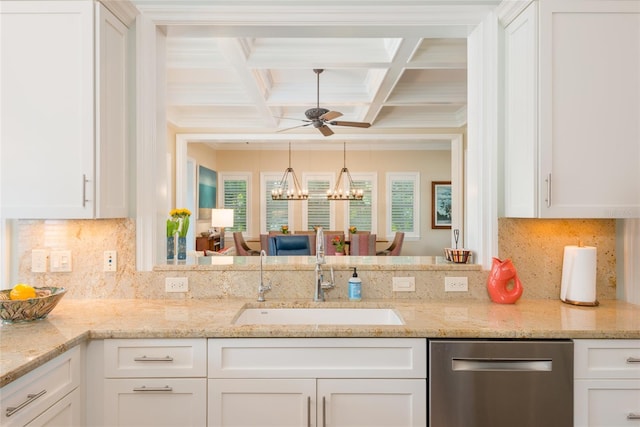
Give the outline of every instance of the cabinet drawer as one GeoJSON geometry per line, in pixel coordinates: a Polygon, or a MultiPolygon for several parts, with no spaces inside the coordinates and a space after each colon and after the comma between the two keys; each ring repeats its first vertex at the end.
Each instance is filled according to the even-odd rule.
{"type": "Polygon", "coordinates": [[[184,378],[146,378],[142,379],[104,379],[105,407],[104,426],[178,426],[182,427],[193,426],[205,426],[207,414],[206,403],[206,378],[184,378]]]}
{"type": "Polygon", "coordinates": [[[640,378],[640,340],[574,340],[574,351],[575,359],[574,372],[575,378],[620,378],[625,379],[640,378]]]}
{"type": "Polygon", "coordinates": [[[426,339],[380,338],[310,338],[271,338],[257,339],[209,339],[209,366],[208,373],[210,378],[341,378],[426,378],[426,339]]]}
{"type": "Polygon", "coordinates": [[[206,377],[206,339],[200,339],[123,339],[121,340],[104,340],[104,351],[105,375],[108,378],[166,377],[206,377]]]}
{"type": "Polygon", "coordinates": [[[638,425],[640,421],[640,383],[636,380],[575,380],[575,413],[574,422],[576,426],[585,427],[606,427],[638,425]]]}
{"type": "Polygon", "coordinates": [[[0,424],[4,426],[24,425],[44,411],[68,393],[78,387],[80,383],[81,367],[81,352],[80,347],[75,347],[32,371],[14,382],[7,385],[0,390],[1,413],[0,424]]]}

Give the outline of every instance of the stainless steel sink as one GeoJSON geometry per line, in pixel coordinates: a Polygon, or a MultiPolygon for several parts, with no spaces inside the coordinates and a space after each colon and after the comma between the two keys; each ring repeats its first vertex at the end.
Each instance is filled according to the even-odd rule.
{"type": "Polygon", "coordinates": [[[234,319],[233,324],[238,325],[404,325],[403,320],[394,309],[388,308],[322,308],[243,308],[234,319]]]}

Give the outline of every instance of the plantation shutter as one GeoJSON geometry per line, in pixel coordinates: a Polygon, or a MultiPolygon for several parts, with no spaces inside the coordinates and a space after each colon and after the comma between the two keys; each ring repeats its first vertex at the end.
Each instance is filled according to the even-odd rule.
{"type": "MultiPolygon", "coordinates": [[[[272,200],[271,195],[273,190],[280,187],[280,178],[274,180],[273,177],[265,176],[265,189],[262,196],[266,207],[266,231],[275,230],[279,230],[284,225],[289,225],[289,202],[284,200],[272,200]]],[[[285,183],[285,190],[289,188],[288,183],[285,183]]]]}
{"type": "Polygon", "coordinates": [[[331,211],[329,202],[327,199],[327,192],[330,188],[330,180],[313,179],[309,179],[306,183],[309,193],[309,197],[307,209],[307,229],[312,231],[315,226],[320,226],[327,230],[331,228],[331,211]]]}
{"type": "Polygon", "coordinates": [[[387,234],[391,235],[398,231],[405,232],[405,237],[419,237],[420,202],[419,187],[419,173],[415,172],[406,172],[404,173],[387,173],[387,180],[388,219],[387,230],[387,234]]]}
{"type": "Polygon", "coordinates": [[[234,227],[227,227],[227,231],[236,232],[234,231],[247,232],[248,191],[248,179],[240,179],[224,178],[223,176],[223,206],[227,209],[233,209],[234,213],[234,227]]]}
{"type": "Polygon", "coordinates": [[[357,200],[349,201],[349,210],[348,214],[349,218],[347,226],[354,226],[361,231],[370,231],[375,233],[373,221],[373,209],[372,194],[373,184],[371,180],[360,180],[354,179],[353,182],[355,188],[360,189],[364,191],[362,200],[357,200]]]}

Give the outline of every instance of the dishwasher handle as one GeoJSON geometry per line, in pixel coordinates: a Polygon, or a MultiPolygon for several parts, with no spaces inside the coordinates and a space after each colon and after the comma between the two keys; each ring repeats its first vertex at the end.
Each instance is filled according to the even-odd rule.
{"type": "Polygon", "coordinates": [[[479,358],[452,358],[452,371],[465,371],[469,372],[488,371],[523,372],[548,372],[552,371],[552,360],[548,359],[501,359],[491,358],[487,359],[479,358]]]}

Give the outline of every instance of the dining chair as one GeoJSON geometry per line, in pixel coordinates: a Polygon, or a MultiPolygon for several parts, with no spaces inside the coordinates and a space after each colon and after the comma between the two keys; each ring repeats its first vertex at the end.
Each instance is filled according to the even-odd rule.
{"type": "Polygon", "coordinates": [[[293,255],[311,255],[310,240],[308,236],[304,235],[278,235],[274,236],[270,236],[269,241],[270,253],[273,255],[284,255],[288,256],[293,255]]]}
{"type": "Polygon", "coordinates": [[[369,232],[365,233],[358,233],[350,234],[349,255],[360,256],[376,255],[376,241],[377,235],[369,232]]]}
{"type": "Polygon", "coordinates": [[[387,249],[377,252],[376,255],[389,256],[396,256],[400,255],[404,238],[404,232],[396,232],[394,239],[391,244],[387,249]]]}
{"type": "Polygon", "coordinates": [[[235,245],[236,253],[239,256],[259,256],[261,252],[250,248],[244,239],[242,232],[233,232],[233,236],[235,245]]]}

